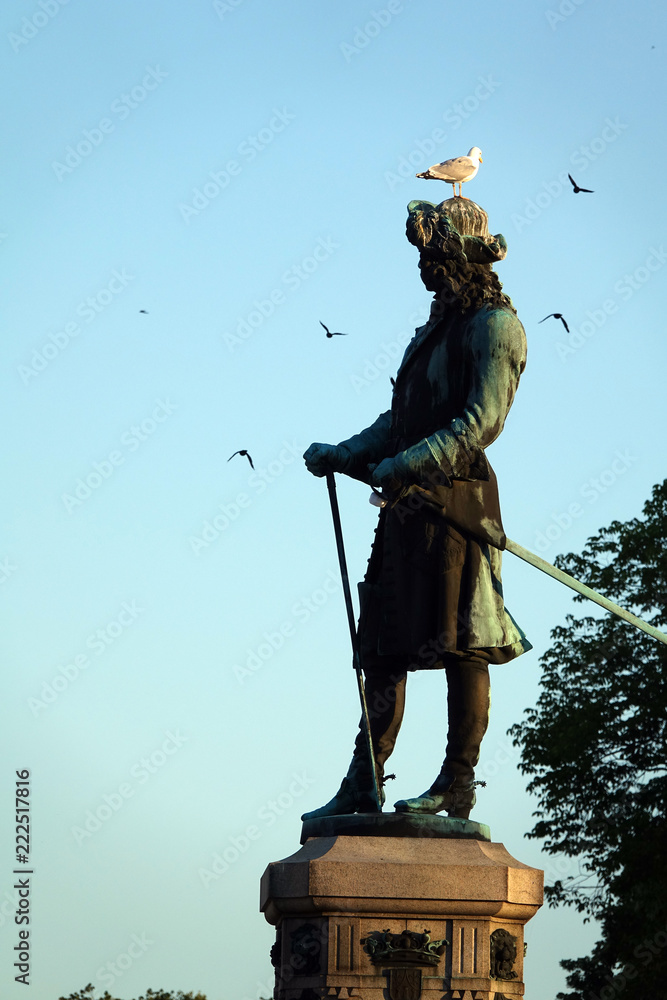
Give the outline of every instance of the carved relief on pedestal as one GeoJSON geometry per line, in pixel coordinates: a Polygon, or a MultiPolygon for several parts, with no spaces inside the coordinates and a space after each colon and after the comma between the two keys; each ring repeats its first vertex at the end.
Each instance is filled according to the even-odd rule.
{"type": "Polygon", "coordinates": [[[393,933],[388,929],[381,931],[373,931],[360,941],[374,965],[383,967],[383,971],[387,977],[387,991],[389,1000],[420,1000],[422,993],[422,967],[436,967],[449,942],[444,939],[432,941],[428,929],[420,933],[405,929],[399,933],[393,933]]]}
{"type": "Polygon", "coordinates": [[[382,931],[375,931],[360,940],[374,965],[383,964],[421,966],[436,966],[448,943],[445,939],[431,941],[430,932],[426,928],[422,934],[405,929],[396,935],[387,929],[382,931]]]}
{"type": "Polygon", "coordinates": [[[513,969],[517,956],[516,938],[503,928],[499,928],[490,935],[490,975],[491,979],[508,980],[518,979],[518,975],[513,969]]]}
{"type": "Polygon", "coordinates": [[[289,961],[294,970],[302,975],[317,975],[321,970],[321,960],[322,944],[320,928],[312,923],[306,923],[297,927],[290,935],[290,944],[291,952],[289,961]]]}

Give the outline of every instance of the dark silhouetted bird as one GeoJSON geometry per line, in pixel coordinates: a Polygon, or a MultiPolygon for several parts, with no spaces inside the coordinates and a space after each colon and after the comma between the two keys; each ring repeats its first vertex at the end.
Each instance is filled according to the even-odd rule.
{"type": "Polygon", "coordinates": [[[332,338],[330,337],[337,336],[348,335],[348,334],[329,331],[328,327],[321,321],[319,321],[325,330],[327,338],[332,338]]]}
{"type": "Polygon", "coordinates": [[[568,174],[568,177],[573,186],[573,191],[575,194],[580,192],[589,193],[595,193],[592,190],[579,187],[570,174],[568,174]]]}
{"type": "Polygon", "coordinates": [[[148,314],[148,311],[144,309],[140,309],[139,312],[141,314],[148,314]]]}
{"type": "Polygon", "coordinates": [[[245,456],[248,460],[252,469],[254,470],[254,465],[251,457],[249,453],[246,449],[242,449],[235,452],[227,461],[231,461],[231,459],[237,455],[245,456]]]}
{"type": "Polygon", "coordinates": [[[553,317],[561,321],[565,328],[567,332],[569,332],[569,328],[566,321],[561,313],[554,313],[549,315],[543,318],[545,319],[539,321],[540,323],[544,322],[548,318],[553,317]]]}

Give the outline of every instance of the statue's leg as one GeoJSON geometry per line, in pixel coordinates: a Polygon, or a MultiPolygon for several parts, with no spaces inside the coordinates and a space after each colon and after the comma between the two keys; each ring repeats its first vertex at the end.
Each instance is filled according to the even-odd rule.
{"type": "Polygon", "coordinates": [[[490,701],[489,659],[481,650],[468,657],[460,659],[451,658],[446,661],[448,688],[448,736],[446,754],[440,773],[429,789],[418,797],[397,802],[394,807],[400,812],[431,814],[445,811],[451,816],[467,818],[475,802],[474,769],[479,759],[481,742],[488,725],[490,701]]]}
{"type": "MultiPolygon", "coordinates": [[[[373,747],[379,781],[383,780],[385,763],[393,751],[403,718],[405,705],[406,673],[402,660],[396,657],[382,657],[388,664],[365,670],[365,688],[373,747]],[[390,660],[393,666],[393,670],[387,671],[390,660]]],[[[360,721],[359,732],[355,741],[355,754],[364,762],[367,757],[365,735],[360,721]]]]}
{"type": "MultiPolygon", "coordinates": [[[[393,750],[403,717],[408,656],[378,654],[380,642],[382,603],[381,589],[378,585],[383,557],[384,519],[382,511],[365,580],[359,587],[360,615],[358,634],[359,651],[365,682],[365,691],[381,801],[385,798],[382,788],[385,763],[393,750]]],[[[361,721],[352,759],[348,772],[335,796],[326,805],[303,815],[303,820],[360,812],[378,812],[366,738],[361,721]]]]}
{"type": "MultiPolygon", "coordinates": [[[[403,717],[405,699],[406,671],[397,657],[378,657],[379,665],[367,666],[365,670],[365,687],[378,781],[381,789],[384,773],[384,765],[393,750],[403,717]]],[[[356,738],[352,760],[346,776],[335,796],[325,805],[302,816],[303,820],[360,812],[377,812],[372,775],[365,734],[360,721],[359,733],[356,738]]],[[[381,798],[384,803],[384,794],[381,790],[381,798]]]]}
{"type": "Polygon", "coordinates": [[[490,706],[490,683],[488,661],[484,656],[453,662],[446,666],[448,689],[448,740],[445,759],[441,773],[452,777],[460,785],[470,784],[474,778],[474,769],[479,760],[481,743],[488,726],[490,706]]]}

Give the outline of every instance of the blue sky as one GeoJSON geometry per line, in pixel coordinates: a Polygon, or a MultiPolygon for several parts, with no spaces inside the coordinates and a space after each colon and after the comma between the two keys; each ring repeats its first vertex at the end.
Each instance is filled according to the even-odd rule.
{"type": "MultiPolygon", "coordinates": [[[[5,408],[2,567],[4,809],[0,811],[4,843],[13,843],[14,770],[31,768],[33,847],[32,1000],[52,1000],[90,982],[123,998],[152,987],[200,989],[212,1000],[269,996],[271,929],[258,912],[259,879],[266,865],[297,850],[301,813],[330,797],[348,763],[358,713],[325,484],[308,475],[299,456],[312,440],[338,441],[369,424],[389,405],[390,378],[430,303],[403,229],[409,200],[448,198],[449,187],[413,177],[431,164],[481,146],[485,162],[466,193],[488,210],[491,231],[505,234],[510,251],[497,270],[527,330],[528,365],[503,435],[488,452],[499,479],[506,533],[547,558],[578,548],[602,524],[638,515],[654,483],[665,478],[664,210],[664,14],[658,4],[592,0],[457,6],[443,0],[272,4],[265,0],[190,3],[24,1],[2,11],[5,175],[0,197],[3,327],[2,397],[5,408]],[[224,852],[234,861],[213,880],[204,874],[224,852]],[[572,335],[556,320],[537,322],[554,310],[565,314],[572,335]],[[318,321],[350,335],[327,341],[318,321]],[[573,195],[566,173],[595,193],[573,195]],[[241,456],[227,458],[242,447],[254,456],[256,475],[241,456]]],[[[539,658],[572,602],[564,589],[507,555],[503,566],[506,601],[535,650],[493,674],[493,719],[480,765],[489,782],[474,814],[513,855],[559,878],[577,865],[547,858],[525,837],[534,807],[505,732],[538,695],[539,658]]],[[[411,677],[406,720],[393,763],[396,799],[422,790],[436,774],[444,744],[445,677],[411,677]]],[[[542,910],[528,926],[527,991],[533,1000],[550,1000],[564,981],[557,959],[586,953],[596,933],[571,912],[542,910]]],[[[362,577],[377,515],[360,483],[340,482],[339,491],[351,578],[362,577]]],[[[1,994],[9,1000],[25,995],[10,969],[14,943],[11,855],[6,853],[0,896],[1,994]]]]}

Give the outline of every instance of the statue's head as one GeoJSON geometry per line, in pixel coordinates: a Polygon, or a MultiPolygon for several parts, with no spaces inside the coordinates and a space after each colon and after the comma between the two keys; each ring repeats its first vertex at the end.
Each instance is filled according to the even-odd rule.
{"type": "Polygon", "coordinates": [[[454,260],[463,263],[492,264],[505,258],[507,251],[507,244],[501,233],[493,237],[489,234],[487,213],[477,204],[466,198],[454,197],[437,205],[424,201],[413,201],[409,203],[406,233],[408,240],[420,250],[420,255],[436,261],[454,260]]]}
{"type": "Polygon", "coordinates": [[[505,258],[508,246],[501,233],[493,237],[489,234],[487,213],[478,205],[467,198],[454,197],[437,205],[423,201],[409,202],[406,232],[408,240],[420,250],[419,265],[422,279],[427,288],[445,301],[457,301],[464,308],[478,307],[486,302],[506,306],[510,300],[500,292],[501,285],[492,269],[492,264],[505,258]]]}

